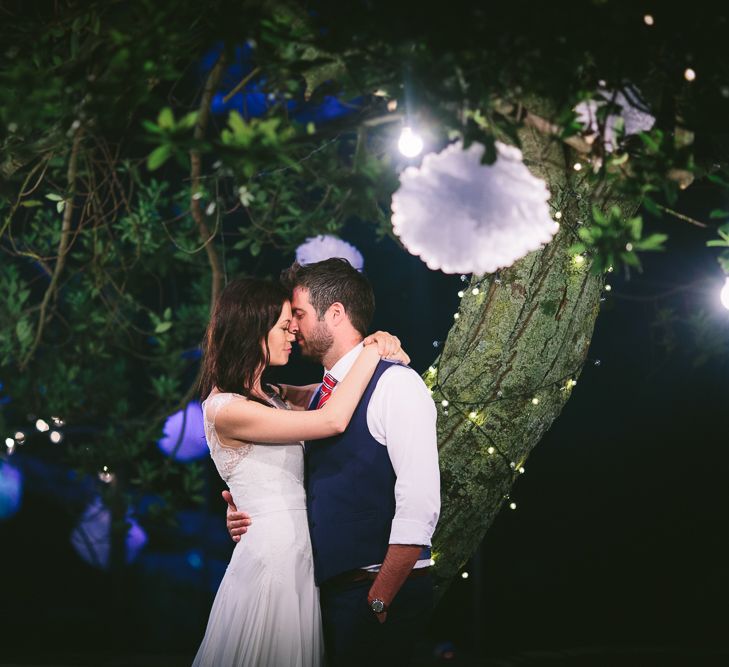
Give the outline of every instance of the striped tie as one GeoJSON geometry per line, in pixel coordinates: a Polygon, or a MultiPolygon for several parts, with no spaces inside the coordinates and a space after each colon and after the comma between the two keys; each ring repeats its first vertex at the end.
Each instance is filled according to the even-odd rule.
{"type": "Polygon", "coordinates": [[[320,397],[317,405],[317,409],[321,408],[327,401],[331,395],[334,388],[337,383],[337,381],[330,373],[326,373],[323,379],[320,392],[320,397]]]}

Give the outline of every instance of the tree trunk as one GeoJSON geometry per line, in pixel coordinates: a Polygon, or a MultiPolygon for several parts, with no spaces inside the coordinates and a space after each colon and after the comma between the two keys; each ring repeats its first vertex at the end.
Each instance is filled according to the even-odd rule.
{"type": "Polygon", "coordinates": [[[437,593],[440,597],[453,577],[474,552],[500,508],[509,505],[508,494],[526,458],[562,410],[585,361],[598,312],[603,278],[589,274],[589,259],[579,266],[567,250],[576,240],[574,230],[594,201],[602,208],[617,202],[580,187],[569,151],[562,144],[527,127],[522,136],[523,159],[533,173],[546,181],[552,194],[552,202],[562,212],[560,231],[550,243],[496,275],[474,276],[461,301],[459,315],[445,342],[440,358],[424,376],[439,409],[438,436],[442,486],[442,511],[433,544],[437,593]]]}

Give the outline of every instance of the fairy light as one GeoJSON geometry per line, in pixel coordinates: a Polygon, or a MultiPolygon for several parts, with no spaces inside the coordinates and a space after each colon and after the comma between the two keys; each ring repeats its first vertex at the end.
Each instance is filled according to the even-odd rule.
{"type": "Polygon", "coordinates": [[[51,416],[51,421],[54,427],[60,428],[60,427],[64,426],[65,422],[62,418],[55,416],[51,416]]]}
{"type": "Polygon", "coordinates": [[[113,481],[114,477],[113,473],[110,472],[108,466],[104,465],[102,469],[98,474],[98,478],[103,482],[107,484],[111,483],[113,481]]]}
{"type": "Polygon", "coordinates": [[[10,449],[14,447],[15,445],[15,441],[11,438],[9,437],[5,439],[5,444],[8,449],[10,449]]]}
{"type": "Polygon", "coordinates": [[[654,18],[651,14],[647,14],[643,16],[644,23],[648,26],[653,26],[654,24],[654,18]]]}
{"type": "Polygon", "coordinates": [[[478,287],[476,287],[472,289],[472,295],[474,295],[474,296],[478,295],[480,291],[478,287]]]}
{"type": "Polygon", "coordinates": [[[445,408],[447,408],[449,404],[448,400],[444,399],[441,401],[441,405],[445,408]]]}
{"type": "Polygon", "coordinates": [[[633,249],[633,244],[631,243],[627,243],[625,247],[626,251],[631,252],[633,249]]]}
{"type": "Polygon", "coordinates": [[[614,271],[614,267],[612,265],[608,267],[607,271],[611,273],[614,271]]]}
{"type": "Polygon", "coordinates": [[[63,439],[63,434],[58,431],[54,430],[50,432],[49,437],[52,443],[56,444],[60,443],[63,439]]]}
{"type": "Polygon", "coordinates": [[[696,78],[696,72],[691,68],[686,68],[684,72],[684,76],[685,80],[689,82],[693,82],[696,78]]]}
{"type": "Polygon", "coordinates": [[[585,257],[581,254],[577,254],[573,256],[573,263],[578,267],[583,265],[585,261],[585,257]]]}
{"type": "Polygon", "coordinates": [[[435,560],[431,558],[430,561],[430,565],[433,566],[435,565],[435,560]]]}
{"type": "Polygon", "coordinates": [[[462,579],[464,579],[464,580],[469,578],[469,573],[466,571],[464,571],[461,575],[462,579]]]}
{"type": "Polygon", "coordinates": [[[459,298],[463,298],[464,296],[464,291],[460,290],[457,294],[459,298]]]}
{"type": "Polygon", "coordinates": [[[405,157],[412,158],[416,157],[422,152],[424,144],[422,138],[414,132],[412,128],[406,125],[402,130],[398,142],[398,149],[405,157]]]}
{"type": "Polygon", "coordinates": [[[723,306],[729,311],[729,277],[725,278],[725,283],[720,293],[720,300],[723,306]]]}
{"type": "Polygon", "coordinates": [[[23,444],[26,438],[25,433],[21,431],[17,431],[14,436],[15,442],[16,440],[18,444],[23,444]]]}
{"type": "Polygon", "coordinates": [[[36,429],[40,432],[45,432],[49,430],[50,428],[49,424],[44,420],[39,418],[36,422],[35,425],[36,429]]]}
{"type": "Polygon", "coordinates": [[[387,106],[388,111],[393,112],[396,110],[398,105],[397,100],[392,100],[388,101],[387,106]]]}
{"type": "Polygon", "coordinates": [[[492,446],[489,446],[487,450],[488,454],[493,454],[495,450],[496,449],[492,446]]]}
{"type": "Polygon", "coordinates": [[[476,417],[478,416],[478,413],[475,411],[471,411],[469,414],[469,418],[472,420],[477,418],[476,417]]]}
{"type": "Polygon", "coordinates": [[[582,165],[580,162],[576,162],[573,166],[574,171],[578,172],[582,170],[582,165]]]}
{"type": "Polygon", "coordinates": [[[515,502],[511,502],[509,506],[511,510],[516,510],[517,506],[515,502]]]}
{"type": "Polygon", "coordinates": [[[609,292],[613,289],[612,288],[610,284],[606,284],[604,288],[605,290],[605,291],[609,292]]]}
{"type": "Polygon", "coordinates": [[[460,315],[457,311],[453,316],[456,320],[460,318],[460,315]]]}
{"type": "Polygon", "coordinates": [[[557,211],[555,214],[555,219],[560,220],[562,217],[562,213],[561,211],[557,211]]]}
{"type": "Polygon", "coordinates": [[[525,472],[525,468],[522,466],[518,468],[518,472],[521,474],[524,474],[525,472]]]}
{"type": "Polygon", "coordinates": [[[536,406],[537,405],[539,404],[539,399],[535,397],[531,399],[531,403],[536,406]]]}

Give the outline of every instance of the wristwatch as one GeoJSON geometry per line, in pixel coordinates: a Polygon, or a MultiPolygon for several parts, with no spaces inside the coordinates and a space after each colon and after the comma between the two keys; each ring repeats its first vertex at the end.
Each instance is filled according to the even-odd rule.
{"type": "Polygon", "coordinates": [[[387,611],[387,607],[384,602],[384,601],[378,598],[373,598],[369,603],[370,608],[373,613],[378,614],[382,613],[387,611]]]}

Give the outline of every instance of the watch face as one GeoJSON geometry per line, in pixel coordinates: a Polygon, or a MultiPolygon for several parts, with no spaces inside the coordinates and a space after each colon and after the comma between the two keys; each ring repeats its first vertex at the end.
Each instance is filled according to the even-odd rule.
{"type": "Polygon", "coordinates": [[[372,610],[376,613],[381,613],[384,609],[384,604],[382,600],[376,599],[372,601],[371,606],[372,610]]]}

